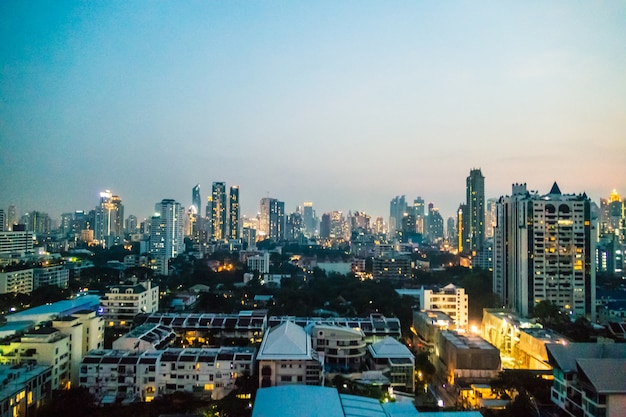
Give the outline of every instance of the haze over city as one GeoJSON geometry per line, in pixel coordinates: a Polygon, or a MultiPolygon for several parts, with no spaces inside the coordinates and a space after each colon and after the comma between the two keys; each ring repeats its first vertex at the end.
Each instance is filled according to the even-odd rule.
{"type": "Polygon", "coordinates": [[[95,207],[100,192],[108,188],[121,197],[128,213],[146,217],[161,198],[174,198],[186,207],[191,204],[191,188],[199,182],[205,199],[214,180],[241,186],[241,214],[256,214],[262,196],[284,200],[287,211],[312,200],[318,213],[333,210],[362,210],[373,216],[388,216],[390,198],[404,193],[409,201],[419,196],[439,207],[444,217],[451,216],[465,197],[465,178],[471,168],[482,168],[487,199],[510,193],[511,182],[527,182],[530,188],[546,194],[555,180],[564,193],[587,193],[595,202],[613,189],[626,194],[626,4],[622,2],[430,2],[161,2],[6,2],[0,3],[0,131],[0,208],[14,203],[20,212],[43,210],[55,217],[64,212],[95,207]]]}

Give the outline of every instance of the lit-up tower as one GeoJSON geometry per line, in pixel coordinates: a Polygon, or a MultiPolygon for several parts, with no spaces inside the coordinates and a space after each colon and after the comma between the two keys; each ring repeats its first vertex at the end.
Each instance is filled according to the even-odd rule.
{"type": "Polygon", "coordinates": [[[151,218],[150,227],[150,253],[156,259],[162,274],[167,274],[167,264],[170,259],[175,257],[184,252],[184,210],[179,203],[172,199],[165,199],[155,205],[155,215],[151,218]]]}
{"type": "Polygon", "coordinates": [[[226,187],[224,182],[214,182],[212,186],[212,196],[210,201],[211,205],[211,225],[212,239],[217,241],[222,240],[227,238],[227,228],[226,215],[227,209],[226,200],[227,196],[226,191],[226,187]]]}
{"type": "Polygon", "coordinates": [[[313,206],[313,202],[304,202],[303,207],[303,223],[306,236],[311,237],[315,236],[315,224],[313,206]]]}
{"type": "Polygon", "coordinates": [[[201,185],[197,184],[192,188],[192,205],[194,208],[197,216],[201,216],[202,204],[201,194],[200,190],[200,186],[201,185]]]}
{"type": "Polygon", "coordinates": [[[284,237],[284,202],[278,200],[273,198],[262,198],[260,202],[259,233],[258,240],[270,239],[279,240],[284,237]]]}
{"type": "Polygon", "coordinates": [[[231,186],[230,189],[229,221],[229,239],[240,239],[240,216],[239,193],[239,186],[231,186]]]}
{"type": "Polygon", "coordinates": [[[407,211],[407,207],[404,194],[401,196],[397,196],[392,199],[390,203],[389,231],[389,234],[392,235],[399,230],[401,230],[402,222],[404,215],[407,211]]]}
{"type": "Polygon", "coordinates": [[[485,226],[485,202],[484,179],[480,169],[472,169],[466,180],[466,197],[468,237],[469,238],[468,247],[463,249],[466,252],[480,251],[484,242],[485,226]]]}
{"type": "Polygon", "coordinates": [[[109,247],[123,242],[124,224],[124,209],[120,196],[112,195],[111,191],[107,190],[100,193],[100,202],[95,211],[94,238],[104,247],[109,247]]]}
{"type": "Polygon", "coordinates": [[[17,224],[17,210],[15,206],[11,204],[8,208],[7,215],[6,224],[7,222],[7,230],[9,231],[13,230],[13,225],[17,224]]]}
{"type": "Polygon", "coordinates": [[[542,301],[551,301],[567,314],[586,317],[595,322],[596,247],[595,227],[591,214],[591,202],[586,195],[562,194],[555,182],[549,193],[541,196],[527,191],[526,184],[514,184],[511,196],[500,197],[497,208],[497,222],[494,234],[493,259],[493,291],[501,297],[502,304],[524,316],[532,314],[535,305],[542,301]]]}

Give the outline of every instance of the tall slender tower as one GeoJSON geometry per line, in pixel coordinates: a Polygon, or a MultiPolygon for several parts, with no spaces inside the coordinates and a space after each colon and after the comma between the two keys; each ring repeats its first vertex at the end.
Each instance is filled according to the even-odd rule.
{"type": "Polygon", "coordinates": [[[201,216],[202,202],[200,190],[200,186],[201,185],[197,184],[192,188],[192,205],[195,209],[195,211],[196,215],[201,216]]]}
{"type": "Polygon", "coordinates": [[[172,199],[165,199],[155,205],[155,214],[152,218],[151,222],[150,237],[150,251],[154,256],[162,258],[166,261],[183,253],[184,249],[184,210],[179,203],[172,199]]]}
{"type": "Polygon", "coordinates": [[[240,229],[239,220],[240,216],[239,197],[239,186],[231,186],[230,189],[229,221],[229,239],[240,239],[240,229]]]}
{"type": "Polygon", "coordinates": [[[550,301],[569,314],[595,320],[595,282],[596,278],[595,229],[591,216],[591,203],[586,195],[562,194],[555,182],[549,193],[542,196],[526,191],[526,184],[514,184],[511,196],[501,197],[497,206],[497,222],[494,235],[493,289],[501,298],[504,305],[525,316],[531,314],[536,304],[542,301],[550,301]]]}
{"type": "Polygon", "coordinates": [[[211,211],[211,222],[212,238],[215,240],[222,240],[228,237],[226,229],[227,229],[226,214],[227,210],[226,199],[227,198],[226,191],[226,186],[224,182],[214,182],[212,186],[211,211]]]}
{"type": "Polygon", "coordinates": [[[123,239],[124,223],[124,209],[120,196],[112,195],[111,191],[107,190],[100,193],[100,201],[95,210],[95,217],[94,238],[99,241],[102,246],[107,247],[122,243],[123,239]]]}
{"type": "Polygon", "coordinates": [[[477,251],[481,250],[484,242],[485,228],[485,202],[484,179],[480,169],[472,169],[466,180],[466,196],[468,236],[469,242],[465,252],[477,251]]]}

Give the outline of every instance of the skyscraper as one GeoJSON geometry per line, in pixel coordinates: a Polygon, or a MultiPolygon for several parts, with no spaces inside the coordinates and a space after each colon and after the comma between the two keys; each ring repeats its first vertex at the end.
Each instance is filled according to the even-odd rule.
{"type": "Polygon", "coordinates": [[[555,182],[549,193],[542,196],[526,191],[526,184],[513,184],[512,196],[500,197],[497,208],[497,223],[494,235],[493,266],[493,289],[501,298],[504,305],[525,316],[531,314],[536,304],[542,301],[550,301],[567,313],[576,316],[584,316],[594,322],[595,316],[595,289],[596,271],[595,248],[595,228],[591,216],[591,203],[586,195],[562,194],[555,182]]]}
{"type": "Polygon", "coordinates": [[[150,252],[157,260],[162,274],[167,274],[167,262],[171,259],[183,253],[184,249],[184,210],[179,203],[172,199],[165,199],[155,205],[155,214],[152,218],[150,224],[150,252]]]}
{"type": "Polygon", "coordinates": [[[466,180],[466,202],[468,219],[467,223],[468,229],[469,247],[465,248],[467,252],[478,251],[481,249],[484,242],[485,226],[485,202],[484,179],[480,169],[472,169],[466,180]]]}
{"type": "Polygon", "coordinates": [[[195,210],[195,212],[197,216],[201,216],[202,204],[202,202],[200,190],[200,186],[201,185],[197,184],[192,188],[192,206],[195,210]]]}
{"type": "Polygon", "coordinates": [[[7,230],[6,223],[5,213],[3,209],[0,209],[0,232],[3,231],[7,230]]]}
{"type": "Polygon", "coordinates": [[[95,213],[94,238],[99,241],[100,245],[105,247],[109,247],[123,242],[124,210],[120,197],[112,194],[109,190],[100,193],[100,201],[98,206],[96,206],[95,213]]]}
{"type": "Polygon", "coordinates": [[[306,236],[311,237],[315,236],[315,224],[313,206],[313,202],[304,202],[303,207],[303,223],[306,236]]]}
{"type": "Polygon", "coordinates": [[[402,224],[402,220],[404,215],[407,211],[407,207],[404,194],[401,196],[397,196],[392,199],[390,203],[389,231],[389,234],[392,235],[397,231],[401,229],[402,224]]]}
{"type": "Polygon", "coordinates": [[[15,206],[11,205],[8,207],[6,223],[7,221],[7,230],[9,231],[13,230],[13,225],[17,223],[17,210],[15,206]]]}
{"type": "Polygon", "coordinates": [[[240,239],[240,227],[239,220],[240,216],[239,197],[239,186],[231,186],[230,189],[229,221],[229,239],[240,239]]]}
{"type": "Polygon", "coordinates": [[[268,239],[281,240],[284,236],[284,202],[278,200],[273,198],[262,198],[260,202],[260,222],[259,227],[260,227],[258,239],[261,240],[268,239]]]}
{"type": "Polygon", "coordinates": [[[227,210],[226,199],[226,187],[224,182],[214,182],[212,186],[211,211],[211,226],[212,238],[215,240],[222,240],[227,238],[227,230],[226,214],[227,210]]]}

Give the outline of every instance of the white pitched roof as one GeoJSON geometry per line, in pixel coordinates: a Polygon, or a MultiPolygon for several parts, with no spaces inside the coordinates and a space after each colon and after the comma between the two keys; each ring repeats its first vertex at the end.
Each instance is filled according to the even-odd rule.
{"type": "Polygon", "coordinates": [[[373,344],[368,347],[371,353],[374,358],[413,358],[414,356],[408,348],[404,345],[398,341],[391,337],[387,337],[379,342],[373,344]]]}
{"type": "Polygon", "coordinates": [[[260,347],[256,360],[285,360],[289,359],[300,360],[312,359],[312,352],[310,336],[306,333],[304,329],[292,322],[287,321],[267,332],[260,347]]]}

